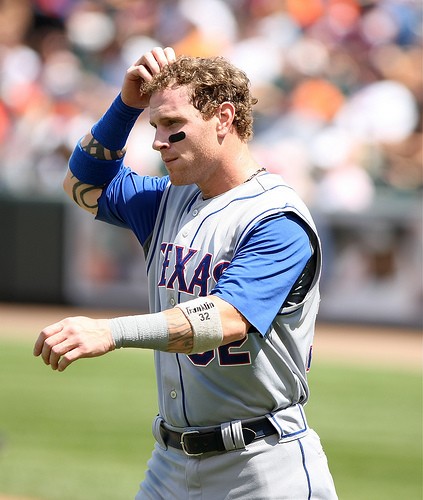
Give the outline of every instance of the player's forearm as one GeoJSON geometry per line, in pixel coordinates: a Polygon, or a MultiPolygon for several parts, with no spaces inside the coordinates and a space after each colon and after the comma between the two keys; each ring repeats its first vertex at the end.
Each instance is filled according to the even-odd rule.
{"type": "Polygon", "coordinates": [[[172,309],[159,313],[142,315],[118,317],[110,320],[110,326],[111,332],[116,348],[129,347],[159,350],[166,352],[170,352],[191,353],[193,344],[193,333],[190,325],[183,314],[179,309],[172,309]]]}
{"type": "Polygon", "coordinates": [[[143,110],[126,105],[122,100],[120,93],[114,100],[109,108],[100,119],[92,128],[91,133],[97,144],[99,143],[105,148],[109,150],[118,152],[123,150],[130,133],[136,121],[143,110]]]}
{"type": "Polygon", "coordinates": [[[183,314],[180,309],[176,308],[164,311],[164,316],[166,317],[168,332],[168,344],[167,351],[170,352],[191,353],[193,349],[194,334],[190,323],[183,314]]]}
{"type": "Polygon", "coordinates": [[[121,317],[110,320],[111,333],[117,348],[126,347],[148,348],[168,352],[176,352],[190,354],[208,351],[220,346],[245,337],[249,326],[245,319],[229,304],[215,297],[202,297],[185,303],[159,313],[145,315],[121,317]]]}

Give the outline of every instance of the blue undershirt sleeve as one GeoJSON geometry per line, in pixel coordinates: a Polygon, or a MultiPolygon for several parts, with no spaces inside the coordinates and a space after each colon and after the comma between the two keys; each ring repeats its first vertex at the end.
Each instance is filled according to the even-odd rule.
{"type": "Polygon", "coordinates": [[[242,243],[234,258],[219,279],[211,294],[218,296],[235,307],[251,324],[261,335],[265,335],[312,254],[312,248],[305,224],[300,218],[293,214],[282,214],[276,218],[267,219],[259,223],[251,230],[242,243]]]}
{"type": "Polygon", "coordinates": [[[166,176],[162,177],[144,176],[138,174],[127,167],[123,166],[119,172],[103,191],[98,201],[98,210],[96,219],[118,226],[132,230],[139,241],[143,245],[152,233],[161,199],[170,179],[166,176]]]}

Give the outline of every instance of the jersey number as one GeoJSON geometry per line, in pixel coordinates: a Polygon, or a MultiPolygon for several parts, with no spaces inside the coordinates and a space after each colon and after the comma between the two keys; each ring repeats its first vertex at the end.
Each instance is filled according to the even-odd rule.
{"type": "Polygon", "coordinates": [[[199,354],[195,354],[187,356],[195,366],[206,366],[210,364],[217,355],[218,361],[220,366],[232,366],[247,365],[251,364],[250,351],[240,351],[234,352],[233,350],[241,347],[246,342],[247,338],[242,339],[220,347],[214,350],[212,350],[199,354]]]}

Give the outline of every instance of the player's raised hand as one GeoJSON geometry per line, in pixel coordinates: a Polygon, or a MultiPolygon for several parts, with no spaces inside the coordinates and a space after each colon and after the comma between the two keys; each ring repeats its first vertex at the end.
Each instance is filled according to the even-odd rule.
{"type": "Polygon", "coordinates": [[[127,70],[121,92],[123,102],[129,106],[137,108],[146,108],[149,104],[149,95],[141,95],[140,90],[140,85],[142,81],[150,81],[154,75],[159,73],[163,67],[173,62],[176,58],[173,48],[169,47],[164,48],[158,47],[154,47],[151,51],[146,53],[142,56],[131,66],[127,70]]]}
{"type": "Polygon", "coordinates": [[[48,326],[42,330],[34,346],[34,356],[41,356],[44,362],[55,370],[62,371],[74,361],[81,358],[87,358],[100,356],[115,349],[109,325],[109,319],[93,319],[81,316],[68,318],[48,326]]]}

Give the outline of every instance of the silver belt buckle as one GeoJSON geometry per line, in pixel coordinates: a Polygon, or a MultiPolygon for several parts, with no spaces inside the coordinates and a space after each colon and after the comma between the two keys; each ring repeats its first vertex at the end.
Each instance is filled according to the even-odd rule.
{"type": "Polygon", "coordinates": [[[181,435],[181,439],[180,443],[183,451],[187,456],[199,456],[203,455],[203,452],[199,453],[191,453],[186,449],[185,442],[185,436],[192,434],[200,434],[200,432],[195,430],[191,431],[183,432],[181,435]]]}

